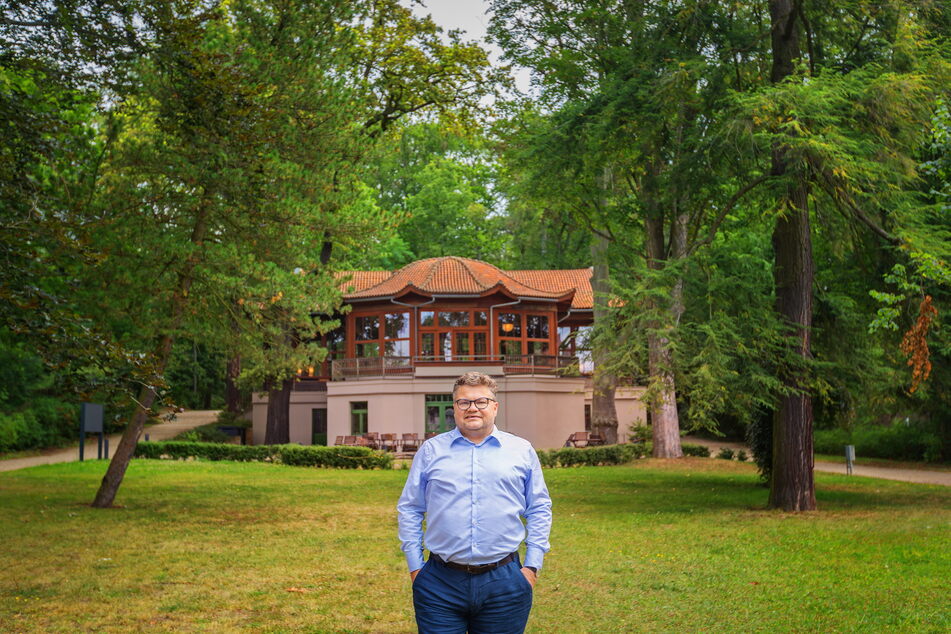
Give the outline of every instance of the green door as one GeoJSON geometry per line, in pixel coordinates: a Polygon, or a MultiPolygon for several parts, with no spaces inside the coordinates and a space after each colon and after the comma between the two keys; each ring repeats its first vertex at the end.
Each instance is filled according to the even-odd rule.
{"type": "Polygon", "coordinates": [[[426,433],[441,433],[455,428],[455,423],[453,411],[452,394],[430,394],[426,395],[425,418],[425,429],[426,433]]]}

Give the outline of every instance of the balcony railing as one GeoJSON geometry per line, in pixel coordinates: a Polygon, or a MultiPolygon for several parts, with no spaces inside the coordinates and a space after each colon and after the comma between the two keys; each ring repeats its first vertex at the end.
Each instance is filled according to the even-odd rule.
{"type": "Polygon", "coordinates": [[[428,367],[444,365],[501,365],[503,375],[537,375],[581,376],[578,358],[571,356],[530,354],[532,355],[458,355],[451,358],[418,356],[414,357],[403,356],[338,359],[332,361],[332,380],[336,381],[352,379],[375,378],[407,378],[415,376],[415,367],[428,367]]]}

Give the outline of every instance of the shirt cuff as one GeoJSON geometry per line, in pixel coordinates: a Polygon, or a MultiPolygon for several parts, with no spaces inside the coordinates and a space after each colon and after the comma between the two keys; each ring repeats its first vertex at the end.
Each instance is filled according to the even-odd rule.
{"type": "Polygon", "coordinates": [[[542,568],[545,551],[536,546],[528,545],[526,548],[526,556],[523,566],[530,566],[540,570],[542,568]]]}
{"type": "Polygon", "coordinates": [[[425,562],[424,563],[422,552],[416,553],[406,553],[406,558],[408,567],[410,572],[421,569],[425,562]]]}

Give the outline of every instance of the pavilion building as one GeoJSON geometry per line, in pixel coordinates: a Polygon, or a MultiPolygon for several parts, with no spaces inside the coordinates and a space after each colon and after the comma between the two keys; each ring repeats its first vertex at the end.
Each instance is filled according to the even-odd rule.
{"type": "MultiPolygon", "coordinates": [[[[457,257],[440,257],[416,261],[396,271],[352,271],[341,276],[344,303],[351,309],[341,316],[341,327],[324,337],[329,359],[319,368],[304,369],[290,397],[290,441],[302,444],[333,444],[338,436],[359,435],[369,432],[428,435],[454,428],[451,388],[455,378],[467,371],[481,371],[497,379],[500,405],[496,426],[530,440],[537,449],[561,447],[571,433],[590,429],[591,361],[585,339],[593,321],[593,295],[590,279],[592,269],[505,271],[482,261],[457,257]]],[[[619,387],[616,394],[620,441],[627,441],[632,427],[645,422],[641,387],[619,387]]],[[[264,442],[267,404],[266,394],[253,395],[253,434],[255,444],[264,442]]]]}

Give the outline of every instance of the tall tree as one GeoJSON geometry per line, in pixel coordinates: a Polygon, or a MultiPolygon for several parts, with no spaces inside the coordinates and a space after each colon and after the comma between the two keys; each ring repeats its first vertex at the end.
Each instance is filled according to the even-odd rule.
{"type": "MultiPolygon", "coordinates": [[[[639,335],[649,340],[647,397],[653,428],[655,457],[681,457],[675,361],[672,339],[684,311],[682,261],[706,243],[738,200],[766,178],[756,173],[725,188],[716,182],[724,149],[716,145],[726,92],[742,80],[734,77],[735,51],[745,46],[750,36],[745,9],[705,2],[637,2],[621,1],[586,3],[515,0],[498,0],[492,5],[496,15],[491,32],[511,60],[533,69],[545,104],[552,111],[550,128],[531,142],[556,154],[552,159],[537,153],[538,171],[555,172],[561,181],[578,181],[583,173],[593,185],[598,181],[597,173],[607,170],[615,183],[609,200],[584,205],[583,220],[614,241],[624,238],[619,251],[638,252],[643,258],[654,289],[642,299],[651,316],[641,324],[639,335]],[[557,150],[553,139],[564,139],[570,147],[557,150]],[[571,154],[575,159],[573,166],[561,157],[571,154]],[[564,171],[553,171],[560,161],[564,171]]],[[[564,196],[565,185],[551,191],[564,196]]],[[[625,281],[615,276],[615,285],[625,281]]]]}
{"type": "MultiPolygon", "coordinates": [[[[197,19],[195,14],[167,13],[157,25],[157,49],[139,66],[140,89],[115,113],[120,135],[104,166],[98,201],[103,214],[94,231],[102,251],[110,253],[101,271],[144,308],[151,319],[137,322],[136,336],[153,338],[157,375],[142,387],[138,400],[141,407],[125,431],[93,505],[109,506],[115,497],[178,334],[184,330],[213,339],[232,336],[212,315],[233,312],[251,342],[283,332],[286,321],[307,322],[315,305],[332,306],[338,298],[331,270],[321,267],[319,256],[327,235],[340,236],[373,229],[363,216],[342,213],[359,190],[353,172],[341,169],[359,149],[360,135],[350,109],[361,80],[352,72],[353,32],[343,27],[352,15],[346,3],[294,2],[271,8],[252,2],[233,2],[197,19]]],[[[302,346],[286,359],[285,368],[319,356],[316,346],[302,346]]]]}

